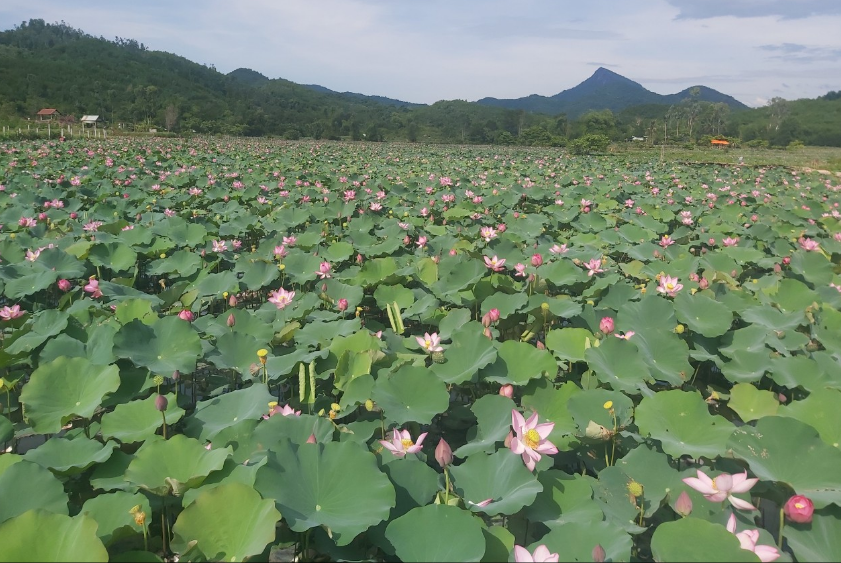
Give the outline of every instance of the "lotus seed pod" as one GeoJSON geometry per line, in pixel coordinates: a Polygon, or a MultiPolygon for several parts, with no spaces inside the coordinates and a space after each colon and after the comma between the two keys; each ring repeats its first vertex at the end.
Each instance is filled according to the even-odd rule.
{"type": "Polygon", "coordinates": [[[442,352],[432,352],[431,357],[433,362],[436,363],[444,363],[445,361],[444,353],[442,352]]]}

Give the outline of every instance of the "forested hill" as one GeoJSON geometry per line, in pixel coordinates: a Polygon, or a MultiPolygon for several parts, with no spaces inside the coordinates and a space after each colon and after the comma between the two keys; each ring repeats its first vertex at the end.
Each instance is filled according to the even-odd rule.
{"type": "MultiPolygon", "coordinates": [[[[93,37],[64,23],[48,24],[41,20],[30,20],[0,34],[0,123],[9,124],[35,119],[39,109],[56,108],[65,120],[87,114],[99,114],[110,128],[260,136],[271,135],[297,138],[512,144],[561,146],[584,135],[599,135],[618,142],[634,136],[646,136],[649,142],[660,142],[665,132],[667,142],[696,143],[711,135],[724,135],[762,143],[784,146],[794,141],[841,146],[841,98],[828,96],[820,100],[776,101],[771,107],[735,112],[726,98],[710,101],[702,87],[674,95],[665,106],[659,102],[613,110],[590,103],[585,113],[549,115],[521,108],[513,109],[457,100],[420,105],[373,95],[334,92],[323,86],[301,85],[279,78],[271,79],[249,68],[240,68],[226,75],[211,66],[196,63],[174,54],[151,50],[134,39],[93,37]]],[[[609,82],[633,82],[605,70],[609,82]]]]}

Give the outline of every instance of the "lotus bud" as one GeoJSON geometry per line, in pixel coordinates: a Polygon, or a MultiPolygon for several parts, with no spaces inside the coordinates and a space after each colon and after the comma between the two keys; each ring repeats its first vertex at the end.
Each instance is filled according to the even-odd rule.
{"type": "Polygon", "coordinates": [[[539,341],[537,341],[536,344],[537,349],[544,350],[545,350],[545,346],[543,342],[539,341]]]}
{"type": "Polygon", "coordinates": [[[813,502],[807,497],[800,495],[793,495],[786,503],[783,508],[786,517],[793,522],[802,524],[811,523],[814,510],[813,502]]]}
{"type": "Polygon", "coordinates": [[[787,256],[782,259],[784,265],[788,265],[790,264],[791,258],[787,256]]]}
{"type": "Polygon", "coordinates": [[[191,311],[187,309],[183,309],[178,315],[179,318],[186,321],[191,322],[193,321],[195,317],[192,311],[191,311]]]}
{"type": "Polygon", "coordinates": [[[512,384],[506,384],[502,385],[499,391],[499,395],[504,397],[513,398],[513,393],[514,389],[512,384]]]}
{"type": "Polygon", "coordinates": [[[500,313],[499,309],[495,308],[492,308],[488,313],[489,319],[490,317],[491,322],[496,322],[498,321],[500,317],[500,313]]]}
{"type": "Polygon", "coordinates": [[[180,371],[176,369],[173,373],[172,375],[172,379],[176,381],[178,381],[180,378],[180,371]]]}
{"type": "Polygon", "coordinates": [[[682,491],[676,500],[674,508],[677,513],[684,517],[689,516],[693,508],[693,504],[691,499],[686,491],[682,491]]]}
{"type": "Polygon", "coordinates": [[[443,469],[444,468],[451,464],[453,460],[453,456],[451,448],[447,442],[442,437],[435,449],[435,459],[443,469]]]}
{"type": "Polygon", "coordinates": [[[489,340],[493,340],[493,336],[491,330],[490,332],[490,328],[486,327],[483,331],[483,335],[489,339],[489,340]]]}
{"type": "Polygon", "coordinates": [[[532,255],[531,260],[531,264],[536,267],[538,267],[543,264],[543,259],[541,254],[537,253],[536,253],[532,255]]]}
{"type": "Polygon", "coordinates": [[[788,400],[786,396],[782,393],[779,393],[778,396],[778,400],[781,404],[785,404],[788,400]]]}
{"type": "Polygon", "coordinates": [[[774,265],[773,269],[775,273],[781,273],[782,269],[782,266],[779,264],[774,264],[774,265]]]}
{"type": "Polygon", "coordinates": [[[76,212],[71,212],[70,217],[72,219],[76,219],[78,216],[76,212]]]}
{"type": "Polygon", "coordinates": [[[326,293],[327,289],[327,284],[325,283],[323,283],[321,287],[321,291],[322,293],[326,293]]]}
{"type": "Polygon", "coordinates": [[[602,318],[599,325],[599,329],[606,335],[613,333],[615,327],[614,320],[612,317],[607,316],[602,318]]]}
{"type": "Polygon", "coordinates": [[[57,282],[58,288],[62,291],[66,292],[71,289],[72,285],[67,279],[61,279],[57,282]]]}
{"type": "Polygon", "coordinates": [[[231,295],[228,300],[228,303],[230,307],[236,307],[238,302],[238,301],[235,295],[231,295]]]}
{"type": "Polygon", "coordinates": [[[162,412],[166,410],[168,405],[168,399],[163,395],[158,394],[155,400],[155,407],[158,411],[162,412]]]}
{"type": "Polygon", "coordinates": [[[699,281],[699,287],[702,291],[703,290],[707,289],[709,286],[709,281],[705,278],[701,277],[699,281]]]}
{"type": "Polygon", "coordinates": [[[236,324],[236,320],[233,314],[231,312],[228,317],[226,323],[229,328],[233,328],[236,324]]]}
{"type": "Polygon", "coordinates": [[[603,547],[599,543],[592,549],[592,558],[593,562],[600,563],[604,562],[606,559],[606,553],[603,547]]]}
{"type": "Polygon", "coordinates": [[[317,444],[315,435],[312,432],[306,441],[306,443],[311,444],[315,444],[316,442],[317,444]]]}
{"type": "Polygon", "coordinates": [[[343,312],[347,310],[348,306],[348,302],[346,298],[342,298],[338,300],[337,306],[338,310],[343,312]]]}

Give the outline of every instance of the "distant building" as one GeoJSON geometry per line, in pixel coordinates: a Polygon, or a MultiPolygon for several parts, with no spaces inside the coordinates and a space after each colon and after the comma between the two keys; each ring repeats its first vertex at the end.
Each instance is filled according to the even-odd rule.
{"type": "Polygon", "coordinates": [[[53,119],[57,119],[62,115],[57,109],[49,108],[44,108],[37,112],[38,120],[41,121],[52,121],[53,119]]]}
{"type": "Polygon", "coordinates": [[[83,115],[79,121],[85,126],[95,126],[103,121],[99,115],[83,115]]]}

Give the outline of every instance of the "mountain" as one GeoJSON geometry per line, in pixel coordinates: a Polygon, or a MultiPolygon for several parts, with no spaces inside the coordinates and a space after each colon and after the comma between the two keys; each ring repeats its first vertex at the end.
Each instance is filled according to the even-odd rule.
{"type": "Polygon", "coordinates": [[[375,95],[368,95],[351,92],[338,92],[319,85],[302,85],[305,87],[320,93],[335,94],[357,99],[371,101],[385,105],[410,108],[423,106],[426,104],[413,103],[375,95]]]}
{"type": "Polygon", "coordinates": [[[704,86],[692,87],[676,94],[662,95],[651,92],[638,83],[607,69],[600,67],[587,79],[576,86],[549,97],[537,95],[514,99],[483,98],[477,101],[478,104],[552,115],[564,113],[570,118],[575,118],[589,111],[608,109],[615,113],[630,107],[651,104],[672,105],[691,97],[699,101],[718,103],[724,102],[733,110],[748,109],[748,106],[729,96],[704,86]]]}
{"type": "Polygon", "coordinates": [[[246,68],[239,68],[227,74],[227,76],[247,85],[256,86],[262,85],[270,80],[269,78],[254,70],[246,68]]]}

